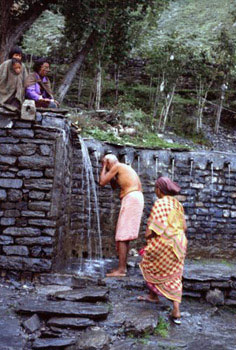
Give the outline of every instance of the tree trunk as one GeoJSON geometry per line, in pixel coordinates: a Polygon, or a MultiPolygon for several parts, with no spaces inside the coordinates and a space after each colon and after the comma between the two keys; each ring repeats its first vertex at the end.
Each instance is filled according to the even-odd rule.
{"type": "Polygon", "coordinates": [[[98,110],[100,109],[101,98],[101,94],[102,78],[102,72],[101,65],[101,61],[99,58],[98,67],[97,65],[96,80],[96,96],[95,105],[95,109],[98,110]]]}
{"type": "Polygon", "coordinates": [[[197,128],[197,132],[202,129],[202,128],[203,110],[205,106],[207,98],[208,93],[213,82],[212,80],[206,89],[204,96],[205,97],[202,97],[204,89],[204,87],[200,81],[199,89],[197,92],[199,102],[198,105],[198,113],[197,128]]]}
{"type": "Polygon", "coordinates": [[[83,82],[83,70],[81,69],[79,73],[79,77],[78,88],[78,96],[77,94],[78,99],[78,103],[80,102],[81,92],[82,94],[83,82]]]}
{"type": "Polygon", "coordinates": [[[170,106],[171,106],[175,91],[176,85],[175,83],[172,90],[172,91],[169,97],[170,98],[167,98],[166,108],[165,111],[164,118],[162,126],[162,128],[161,128],[164,133],[165,130],[167,119],[169,112],[170,106]]]}
{"type": "Polygon", "coordinates": [[[89,98],[88,104],[88,108],[91,109],[93,108],[95,97],[95,89],[96,83],[96,79],[95,77],[91,86],[89,98]]]}
{"type": "Polygon", "coordinates": [[[10,51],[19,41],[22,36],[31,26],[40,15],[47,9],[50,4],[58,2],[55,0],[42,0],[31,5],[30,5],[28,10],[15,18],[11,14],[11,10],[14,0],[0,0],[1,20],[0,45],[0,62],[3,62],[8,56],[10,51]]]}
{"type": "Polygon", "coordinates": [[[155,95],[154,105],[153,112],[153,118],[155,118],[157,113],[159,99],[160,93],[160,89],[159,82],[157,82],[157,85],[155,95]]]}
{"type": "Polygon", "coordinates": [[[221,93],[221,97],[219,106],[218,106],[216,119],[215,128],[215,133],[218,134],[219,130],[220,121],[221,117],[222,110],[224,97],[225,92],[222,89],[221,93]]]}
{"type": "Polygon", "coordinates": [[[71,65],[61,84],[58,89],[58,99],[60,103],[63,102],[65,96],[68,91],[75,76],[77,71],[81,68],[81,67],[91,48],[92,48],[98,37],[98,35],[97,31],[93,30],[89,36],[85,44],[81,50],[79,52],[76,59],[71,65]]]}
{"type": "Polygon", "coordinates": [[[149,102],[151,106],[152,100],[152,84],[153,78],[151,75],[150,79],[149,90],[149,102]]]}
{"type": "Polygon", "coordinates": [[[115,81],[115,99],[116,103],[118,103],[119,87],[119,67],[116,63],[115,65],[115,73],[114,77],[115,81]]]}
{"type": "Polygon", "coordinates": [[[167,106],[166,101],[165,99],[165,104],[162,108],[160,115],[158,126],[158,130],[161,130],[162,121],[163,119],[165,110],[167,106]]]}
{"type": "Polygon", "coordinates": [[[2,63],[6,58],[10,49],[7,44],[8,40],[7,39],[7,35],[9,30],[10,24],[10,13],[14,0],[1,0],[0,3],[1,19],[0,17],[1,23],[1,28],[0,26],[1,31],[0,52],[0,63],[2,63]]]}

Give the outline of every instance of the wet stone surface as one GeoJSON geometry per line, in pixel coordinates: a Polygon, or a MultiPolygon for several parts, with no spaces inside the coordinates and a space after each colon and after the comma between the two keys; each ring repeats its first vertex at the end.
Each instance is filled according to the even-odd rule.
{"type": "Polygon", "coordinates": [[[173,304],[164,298],[160,298],[159,304],[150,303],[137,300],[137,296],[147,294],[141,274],[136,267],[130,268],[127,277],[115,279],[111,278],[89,278],[68,274],[47,276],[43,278],[44,284],[38,283],[20,282],[13,279],[0,281],[1,316],[0,323],[0,350],[58,349],[73,350],[87,350],[91,349],[106,350],[176,350],[180,349],[195,350],[235,350],[236,338],[236,311],[235,306],[231,306],[229,301],[236,302],[236,294],[235,289],[229,290],[229,280],[224,280],[224,272],[228,271],[228,276],[232,286],[236,287],[235,282],[232,278],[232,272],[236,266],[228,264],[226,271],[221,263],[215,263],[216,275],[211,270],[211,279],[205,279],[207,268],[210,273],[209,266],[214,267],[211,263],[205,269],[205,262],[192,263],[203,274],[194,280],[195,274],[190,275],[187,265],[186,272],[190,285],[196,283],[196,290],[184,290],[190,293],[199,293],[198,297],[184,297],[181,305],[182,323],[179,327],[170,321],[169,316],[173,304]],[[213,303],[206,303],[206,296],[213,292],[213,303]],[[223,282],[221,290],[211,286],[213,280],[215,284],[223,282]],[[71,300],[51,299],[58,295],[62,298],[68,298],[71,300]],[[210,292],[205,290],[205,283],[209,284],[210,292]],[[220,303],[215,303],[215,296],[220,297],[220,303]],[[220,305],[222,301],[222,293],[225,297],[224,305],[220,305]],[[203,284],[203,290],[200,290],[201,280],[203,284]],[[85,296],[91,300],[82,301],[85,296]],[[79,287],[83,283],[84,288],[79,287]]]}
{"type": "Polygon", "coordinates": [[[51,294],[51,298],[60,299],[70,301],[88,301],[92,302],[101,301],[107,301],[108,299],[108,289],[102,288],[91,287],[85,289],[62,292],[58,292],[52,295],[51,294]]]}
{"type": "Polygon", "coordinates": [[[25,314],[36,313],[43,316],[60,315],[64,316],[65,315],[69,315],[94,319],[103,319],[107,317],[109,311],[107,305],[92,305],[88,303],[76,303],[64,301],[54,301],[42,300],[37,300],[29,298],[20,299],[16,306],[16,312],[21,314],[25,314]]]}

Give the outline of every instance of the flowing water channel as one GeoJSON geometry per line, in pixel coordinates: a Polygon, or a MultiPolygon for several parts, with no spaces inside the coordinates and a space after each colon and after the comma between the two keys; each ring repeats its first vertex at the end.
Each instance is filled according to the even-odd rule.
{"type": "MultiPolygon", "coordinates": [[[[86,227],[86,234],[83,229],[81,235],[81,240],[83,241],[85,237],[85,233],[87,236],[87,243],[88,259],[83,259],[83,257],[80,258],[79,274],[90,274],[100,266],[103,270],[104,262],[102,259],[102,242],[100,220],[98,193],[96,183],[94,178],[93,169],[89,154],[88,149],[84,141],[80,135],[79,138],[81,146],[83,166],[82,167],[82,184],[81,186],[83,191],[86,195],[83,202],[83,211],[86,212],[86,221],[83,226],[86,227]],[[95,213],[97,228],[96,226],[97,237],[93,237],[91,232],[92,230],[92,214],[95,213]]],[[[98,166],[96,174],[97,182],[99,178],[98,170],[98,166]]],[[[98,164],[98,158],[95,154],[97,166],[98,164]]]]}

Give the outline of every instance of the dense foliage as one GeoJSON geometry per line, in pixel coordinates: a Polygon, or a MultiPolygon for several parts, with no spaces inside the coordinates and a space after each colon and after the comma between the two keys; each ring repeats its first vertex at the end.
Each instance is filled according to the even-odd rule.
{"type": "MultiPolygon", "coordinates": [[[[219,118],[226,108],[234,111],[235,64],[236,4],[234,0],[198,0],[180,0],[164,1],[158,0],[120,1],[106,0],[67,1],[57,0],[46,2],[55,4],[38,19],[23,38],[23,46],[26,53],[49,56],[57,64],[52,71],[54,86],[58,87],[63,100],[71,106],[85,108],[117,108],[124,112],[131,111],[137,116],[139,110],[143,117],[135,120],[146,127],[149,132],[164,130],[166,126],[181,134],[185,131],[193,138],[201,138],[200,129],[205,121],[204,117],[206,109],[213,125],[216,113],[219,118]],[[130,58],[142,62],[137,69],[127,64],[130,58]]],[[[16,17],[26,13],[33,6],[40,3],[46,7],[44,0],[26,1],[11,1],[19,6],[15,10],[11,7],[11,20],[18,22],[16,17]]]]}

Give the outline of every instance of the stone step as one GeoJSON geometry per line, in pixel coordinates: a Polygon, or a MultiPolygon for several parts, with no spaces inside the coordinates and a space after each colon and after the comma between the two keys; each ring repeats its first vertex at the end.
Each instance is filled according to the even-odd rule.
{"type": "Polygon", "coordinates": [[[75,316],[88,318],[96,320],[106,319],[109,312],[109,308],[108,305],[100,304],[101,305],[87,303],[83,302],[84,303],[65,301],[56,301],[40,300],[36,300],[28,298],[27,299],[23,298],[17,303],[15,311],[22,314],[38,314],[46,317],[59,316],[75,316]]]}
{"type": "Polygon", "coordinates": [[[39,283],[45,285],[60,285],[67,286],[75,288],[84,288],[90,286],[94,286],[98,285],[100,286],[104,286],[106,285],[105,281],[99,278],[95,278],[88,276],[78,276],[71,274],[62,274],[58,273],[53,274],[46,273],[39,275],[39,283]]]}
{"type": "Polygon", "coordinates": [[[70,291],[61,292],[57,292],[49,296],[51,300],[52,299],[59,299],[69,301],[93,302],[102,301],[107,301],[109,292],[108,289],[96,287],[94,288],[89,288],[77,289],[70,291]]]}
{"type": "Polygon", "coordinates": [[[63,349],[67,346],[69,346],[75,344],[76,340],[72,338],[62,338],[64,339],[56,338],[37,338],[33,343],[32,348],[35,349],[48,349],[52,350],[54,349],[56,350],[61,348],[63,349]]]}
{"type": "Polygon", "coordinates": [[[212,259],[210,260],[204,260],[194,261],[186,260],[184,268],[184,272],[183,276],[184,280],[193,280],[201,282],[210,281],[227,281],[232,279],[236,279],[236,262],[231,263],[227,262],[220,262],[212,259]]]}
{"type": "Polygon", "coordinates": [[[81,329],[96,325],[95,324],[95,322],[87,318],[78,318],[66,317],[62,318],[56,317],[52,317],[47,323],[47,325],[56,327],[61,328],[74,328],[81,329]]]}

